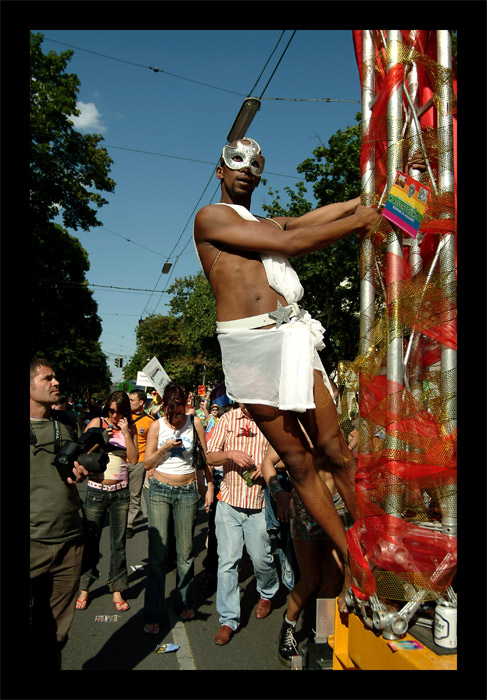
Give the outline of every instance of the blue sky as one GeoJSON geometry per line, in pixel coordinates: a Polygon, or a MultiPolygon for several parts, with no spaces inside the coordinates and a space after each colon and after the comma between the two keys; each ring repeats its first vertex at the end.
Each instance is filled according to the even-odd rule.
{"type": "Polygon", "coordinates": [[[262,97],[262,105],[247,133],[259,142],[266,159],[267,188],[262,183],[253,195],[252,212],[263,215],[262,204],[273,201],[267,189],[278,190],[285,203],[284,187],[302,179],[295,169],[322,141],[325,145],[333,133],[355,123],[355,115],[360,109],[360,84],[351,31],[297,30],[267,88],[267,84],[294,30],[286,30],[263,74],[264,67],[282,34],[282,30],[235,31],[183,30],[52,30],[40,28],[31,31],[44,33],[43,51],[62,52],[72,47],[74,54],[66,70],[78,75],[81,85],[78,97],[82,113],[76,127],[84,133],[100,132],[113,163],[110,175],[117,184],[114,194],[104,194],[109,203],[97,212],[103,226],[87,231],[72,231],[89,254],[90,268],[87,274],[103,325],[101,342],[115,381],[121,380],[121,371],[114,366],[114,358],[122,355],[127,361],[136,350],[135,331],[139,319],[153,313],[168,313],[166,290],[176,278],[197,274],[199,267],[192,241],[193,216],[200,207],[219,200],[219,186],[213,170],[241,104],[247,95],[262,97]],[[160,275],[165,261],[173,262],[171,275],[160,275]],[[299,101],[327,98],[338,101],[299,101]],[[151,294],[136,289],[158,290],[151,294]]]}

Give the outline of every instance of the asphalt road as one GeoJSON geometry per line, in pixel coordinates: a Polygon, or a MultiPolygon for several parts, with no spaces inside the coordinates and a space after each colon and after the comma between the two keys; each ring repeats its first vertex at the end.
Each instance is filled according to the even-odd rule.
{"type": "MultiPolygon", "coordinates": [[[[195,591],[197,603],[197,614],[193,620],[184,622],[174,612],[175,564],[170,564],[166,582],[166,591],[169,622],[156,637],[143,633],[143,611],[146,574],[144,568],[131,569],[146,566],[148,550],[146,521],[140,512],[135,522],[135,534],[127,543],[127,561],[129,573],[129,589],[123,593],[131,610],[117,614],[106,582],[109,563],[109,546],[108,517],[104,525],[101,541],[100,579],[90,588],[90,601],[85,611],[76,611],[68,641],[63,651],[62,670],[260,670],[285,671],[290,670],[281,664],[277,652],[278,637],[286,607],[288,590],[282,583],[274,599],[271,614],[261,621],[255,617],[254,610],[259,598],[250,559],[244,550],[239,577],[241,592],[241,627],[228,644],[222,647],[214,644],[214,636],[220,627],[216,605],[216,590],[204,590],[205,573],[202,563],[206,555],[205,542],[207,530],[207,516],[203,508],[199,509],[195,534],[195,591]],[[166,642],[179,645],[178,651],[161,654],[153,653],[157,645],[166,642]],[[116,621],[96,622],[95,617],[117,615],[116,621]]],[[[312,602],[298,621],[296,636],[300,649],[306,643],[315,625],[315,609],[312,602]]],[[[276,564],[280,573],[277,549],[273,546],[276,564]]],[[[85,485],[80,485],[80,496],[84,498],[85,485]]]]}

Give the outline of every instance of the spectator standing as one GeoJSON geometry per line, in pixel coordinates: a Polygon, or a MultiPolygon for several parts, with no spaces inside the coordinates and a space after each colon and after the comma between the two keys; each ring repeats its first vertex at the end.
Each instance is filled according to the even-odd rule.
{"type": "Polygon", "coordinates": [[[127,466],[130,497],[130,503],[128,516],[126,537],[129,539],[133,536],[134,530],[134,522],[141,506],[142,489],[145,477],[144,458],[147,439],[148,431],[155,419],[153,416],[147,414],[144,409],[147,399],[145,392],[141,390],[135,390],[129,393],[129,397],[132,414],[132,421],[137,431],[138,438],[139,460],[137,464],[133,465],[129,463],[127,466]]]}
{"type": "Polygon", "coordinates": [[[218,497],[215,520],[218,549],[217,606],[221,628],[214,637],[215,644],[222,645],[228,643],[240,624],[240,595],[238,583],[238,565],[241,560],[244,542],[253,565],[257,588],[260,598],[255,610],[256,617],[263,620],[270,612],[272,599],[279,587],[279,580],[271,551],[271,543],[266,527],[263,488],[260,466],[268,443],[244,406],[240,404],[237,408],[227,413],[218,421],[208,447],[207,462],[213,466],[223,466],[223,476],[218,497]]]}
{"type": "MultiPolygon", "coordinates": [[[[148,634],[158,634],[165,617],[165,581],[169,541],[169,520],[173,517],[177,556],[176,589],[176,610],[184,620],[191,620],[195,615],[194,578],[194,531],[199,499],[194,462],[195,447],[194,440],[199,439],[203,451],[206,455],[206,441],[200,419],[185,414],[186,394],[184,390],[173,383],[165,387],[162,399],[164,416],[155,421],[149,429],[144,462],[146,470],[154,470],[150,480],[147,500],[149,529],[148,533],[149,549],[144,615],[145,619],[144,632],[148,634]]],[[[205,471],[208,483],[205,499],[208,510],[213,498],[212,472],[206,467],[205,471]]]]}
{"type": "MultiPolygon", "coordinates": [[[[217,500],[217,496],[223,475],[223,467],[212,467],[214,491],[214,499],[209,511],[208,518],[208,526],[206,543],[207,549],[207,554],[203,562],[206,573],[204,584],[205,588],[209,589],[213,588],[216,583],[218,562],[216,533],[215,530],[215,520],[217,500]]],[[[219,407],[217,403],[210,406],[210,417],[205,432],[207,443],[211,437],[215,427],[219,419],[219,407]]]]}
{"type": "MultiPolygon", "coordinates": [[[[126,559],[126,530],[130,499],[127,463],[134,465],[138,463],[138,441],[136,428],[132,425],[131,410],[128,395],[122,391],[115,391],[109,397],[103,409],[103,417],[95,418],[89,422],[85,429],[93,427],[104,427],[107,431],[109,439],[108,446],[109,461],[105,473],[101,474],[101,483],[92,479],[88,481],[84,511],[88,520],[96,523],[100,539],[105,516],[108,510],[110,515],[110,564],[108,582],[109,589],[113,594],[113,602],[118,613],[129,610],[131,606],[122,598],[122,591],[128,588],[128,577],[126,559]]],[[[93,581],[99,577],[98,569],[94,567],[86,572],[82,577],[80,594],[76,604],[76,609],[85,610],[87,606],[89,589],[93,581]]]]}
{"type": "MultiPolygon", "coordinates": [[[[274,449],[269,445],[262,464],[263,475],[268,485],[269,492],[276,503],[278,519],[283,522],[290,521],[292,541],[300,573],[300,577],[291,590],[279,637],[278,654],[282,663],[290,667],[292,663],[292,656],[298,653],[294,635],[296,624],[300,614],[314,593],[319,589],[318,598],[333,598],[339,594],[343,578],[343,565],[336,547],[326,532],[317,524],[303,504],[294,488],[289,495],[279,482],[276,467],[283,464],[274,449]]],[[[342,499],[336,488],[332,474],[326,470],[322,460],[314,452],[314,464],[320,477],[331,493],[334,506],[346,530],[352,524],[342,499]]]]}
{"type": "Polygon", "coordinates": [[[196,410],[196,415],[201,421],[206,431],[207,423],[210,417],[207,408],[207,403],[210,401],[206,398],[198,398],[198,407],[196,410]]]}
{"type": "Polygon", "coordinates": [[[72,427],[66,419],[66,411],[52,411],[51,406],[59,401],[59,383],[49,361],[42,358],[36,358],[30,361],[30,417],[31,437],[30,460],[30,635],[29,646],[31,669],[46,671],[61,670],[61,652],[74,616],[76,596],[79,584],[83,549],[82,529],[79,511],[81,504],[75,483],[84,480],[88,472],[76,462],[73,477],[64,482],[53,463],[55,452],[75,437],[72,427]]]}

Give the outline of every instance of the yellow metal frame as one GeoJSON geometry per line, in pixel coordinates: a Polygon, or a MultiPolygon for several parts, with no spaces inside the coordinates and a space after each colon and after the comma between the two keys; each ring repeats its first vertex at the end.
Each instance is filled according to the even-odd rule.
{"type": "MultiPolygon", "coordinates": [[[[339,612],[336,598],[335,611],[335,634],[328,637],[328,644],[333,650],[333,670],[457,670],[457,654],[439,655],[426,647],[421,649],[393,651],[381,634],[367,628],[361,619],[353,613],[344,615],[339,612]]],[[[409,633],[400,639],[407,640],[415,640],[409,633]]]]}

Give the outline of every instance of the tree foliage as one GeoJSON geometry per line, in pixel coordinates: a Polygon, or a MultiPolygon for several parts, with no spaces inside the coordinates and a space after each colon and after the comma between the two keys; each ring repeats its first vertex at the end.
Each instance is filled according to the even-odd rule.
{"type": "Polygon", "coordinates": [[[96,209],[107,203],[96,190],[112,192],[116,184],[108,177],[111,161],[105,149],[97,146],[102,136],[96,135],[81,136],[74,128],[70,117],[78,115],[76,100],[80,83],[76,75],[66,73],[65,69],[72,55],[71,50],[58,55],[51,51],[46,55],[41,50],[42,34],[31,34],[30,55],[30,115],[31,137],[30,168],[30,215],[31,225],[30,248],[31,260],[29,280],[32,297],[32,312],[29,325],[29,346],[31,356],[45,356],[54,364],[58,374],[63,380],[63,390],[76,394],[107,390],[110,385],[110,371],[98,340],[101,333],[101,324],[93,294],[87,287],[85,274],[89,269],[88,255],[78,240],[54,220],[58,217],[67,228],[88,230],[101,224],[96,217],[96,209]]]}
{"type": "Polygon", "coordinates": [[[203,383],[213,385],[222,380],[220,349],[215,334],[216,310],[214,298],[205,276],[201,272],[196,275],[177,279],[168,291],[173,295],[170,302],[171,316],[151,315],[140,322],[136,330],[136,352],[124,369],[124,376],[127,380],[136,376],[153,356],[156,356],[171,379],[190,390],[203,383]]]}
{"type": "MultiPolygon", "coordinates": [[[[300,304],[326,327],[325,341],[326,347],[322,355],[322,360],[328,372],[333,370],[339,360],[354,359],[358,350],[359,328],[359,282],[358,259],[359,251],[358,236],[354,234],[337,243],[314,253],[290,260],[301,280],[305,293],[300,304]]],[[[305,160],[296,169],[303,174],[306,182],[312,183],[313,195],[316,202],[312,205],[306,198],[307,191],[304,182],[298,182],[293,189],[285,187],[290,203],[286,206],[282,205],[279,192],[268,191],[273,198],[273,202],[262,207],[271,216],[300,216],[314,208],[335,202],[349,200],[359,195],[361,183],[359,162],[360,154],[360,123],[336,132],[331,136],[326,146],[322,144],[313,151],[313,157],[305,160]]],[[[360,122],[361,114],[357,113],[355,121],[360,122]]]]}

